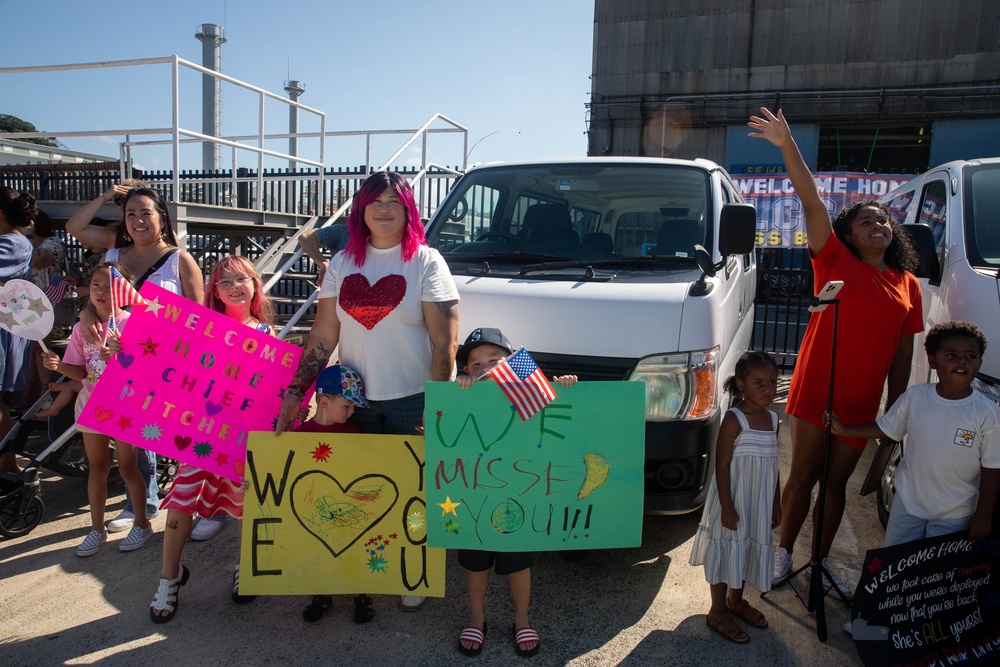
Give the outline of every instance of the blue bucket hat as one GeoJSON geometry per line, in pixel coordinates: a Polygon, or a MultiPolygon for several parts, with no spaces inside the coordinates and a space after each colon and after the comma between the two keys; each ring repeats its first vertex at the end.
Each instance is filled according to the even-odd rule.
{"type": "Polygon", "coordinates": [[[370,407],[364,397],[364,387],[360,375],[350,367],[343,365],[335,364],[324,369],[317,377],[315,391],[317,395],[340,395],[358,407],[370,407]]]}

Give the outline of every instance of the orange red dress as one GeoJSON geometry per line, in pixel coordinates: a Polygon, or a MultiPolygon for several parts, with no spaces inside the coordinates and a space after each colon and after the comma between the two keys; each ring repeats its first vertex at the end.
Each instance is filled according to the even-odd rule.
{"type": "MultiPolygon", "coordinates": [[[[839,294],[839,313],[833,411],[846,425],[875,421],[889,369],[901,336],[924,331],[920,284],[912,274],[891,269],[882,271],[856,257],[846,245],[832,234],[819,254],[812,259],[814,274],[814,289],[818,291],[830,280],[841,280],[845,283],[839,294]]],[[[823,429],[822,417],[827,408],[833,332],[834,307],[830,306],[824,311],[811,315],[792,377],[786,412],[823,429]]],[[[840,438],[859,451],[865,448],[867,440],[853,438],[840,438]]]]}

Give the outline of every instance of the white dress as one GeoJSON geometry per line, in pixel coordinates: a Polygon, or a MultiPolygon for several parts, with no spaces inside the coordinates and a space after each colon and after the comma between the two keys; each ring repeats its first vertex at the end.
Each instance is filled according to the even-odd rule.
{"type": "Polygon", "coordinates": [[[704,565],[706,579],[710,584],[725,583],[732,588],[742,588],[745,581],[752,584],[761,592],[770,591],[772,580],[771,522],[774,496],[778,475],[777,452],[777,415],[769,410],[773,427],[771,431],[751,430],[742,410],[731,408],[742,428],[736,438],[730,467],[731,495],[739,520],[735,531],[724,528],[721,523],[721,509],[715,474],[711,480],[709,493],[695,537],[689,562],[693,565],[704,565]]]}

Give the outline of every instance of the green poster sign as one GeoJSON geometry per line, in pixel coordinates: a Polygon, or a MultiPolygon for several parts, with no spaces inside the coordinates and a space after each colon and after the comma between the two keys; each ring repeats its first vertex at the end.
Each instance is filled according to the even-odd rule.
{"type": "Polygon", "coordinates": [[[427,383],[425,401],[425,476],[428,546],[435,547],[476,549],[503,552],[636,547],[641,543],[645,417],[644,383],[634,382],[579,382],[569,388],[555,385],[556,399],[541,412],[522,422],[496,383],[483,381],[463,390],[457,383],[427,383]]]}

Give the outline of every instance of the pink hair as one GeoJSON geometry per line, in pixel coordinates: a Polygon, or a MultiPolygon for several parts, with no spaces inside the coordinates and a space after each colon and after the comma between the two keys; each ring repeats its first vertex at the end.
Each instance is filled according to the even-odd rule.
{"type": "Polygon", "coordinates": [[[348,256],[353,258],[357,266],[362,266],[365,261],[368,243],[371,233],[364,221],[364,212],[366,207],[373,202],[386,190],[390,188],[395,191],[404,207],[406,219],[401,245],[401,253],[404,261],[410,261],[421,245],[426,245],[423,223],[410,185],[400,173],[382,171],[374,173],[366,179],[355,195],[352,204],[348,223],[349,241],[345,249],[348,256]]]}
{"type": "Polygon", "coordinates": [[[227,256],[216,263],[211,272],[205,291],[205,306],[218,312],[224,313],[226,309],[224,303],[217,296],[215,287],[222,276],[224,270],[236,275],[246,275],[251,278],[254,286],[254,295],[250,304],[250,315],[263,323],[273,324],[273,307],[270,297],[264,293],[262,282],[254,266],[247,258],[240,256],[227,256]]]}

